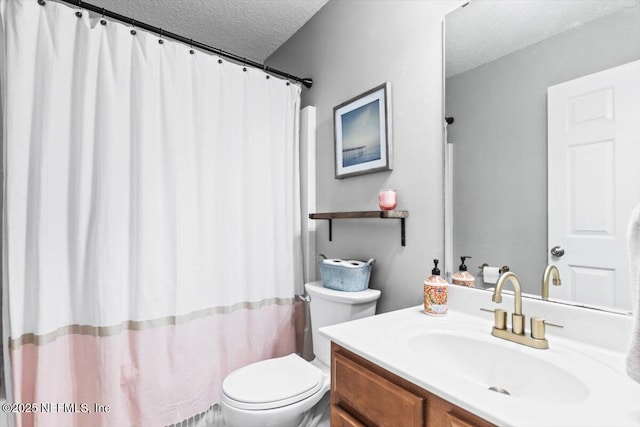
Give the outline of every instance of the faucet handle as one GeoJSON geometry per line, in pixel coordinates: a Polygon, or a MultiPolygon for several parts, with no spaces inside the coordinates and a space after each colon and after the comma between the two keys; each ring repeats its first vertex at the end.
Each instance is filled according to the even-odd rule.
{"type": "Polygon", "coordinates": [[[507,324],[507,314],[506,310],[500,309],[496,309],[492,312],[494,312],[494,327],[497,329],[502,330],[506,330],[507,324]]]}
{"type": "Polygon", "coordinates": [[[545,319],[537,317],[531,317],[531,337],[535,339],[545,339],[545,319]]]}
{"type": "Polygon", "coordinates": [[[513,313],[512,316],[512,332],[515,334],[519,335],[523,335],[524,333],[524,328],[525,316],[520,314],[517,314],[513,313]]]}

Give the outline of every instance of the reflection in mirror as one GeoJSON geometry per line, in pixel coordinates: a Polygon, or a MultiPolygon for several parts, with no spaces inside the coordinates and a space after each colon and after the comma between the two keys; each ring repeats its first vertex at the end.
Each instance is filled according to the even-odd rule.
{"type": "Polygon", "coordinates": [[[480,267],[483,263],[497,267],[507,266],[521,278],[524,292],[541,296],[543,273],[548,263],[558,266],[562,284],[555,287],[550,279],[549,298],[627,311],[631,308],[626,243],[626,231],[631,210],[640,199],[640,1],[543,0],[509,1],[474,0],[445,17],[446,93],[445,116],[454,118],[447,128],[447,193],[452,207],[446,215],[452,228],[448,232],[446,275],[456,273],[459,257],[469,255],[468,271],[475,276],[476,287],[493,287],[485,282],[480,267]]]}

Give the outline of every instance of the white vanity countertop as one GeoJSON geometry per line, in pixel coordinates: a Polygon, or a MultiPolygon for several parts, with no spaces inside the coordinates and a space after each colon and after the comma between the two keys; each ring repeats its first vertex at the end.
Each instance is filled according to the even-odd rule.
{"type": "MultiPolygon", "coordinates": [[[[320,332],[338,344],[389,371],[497,425],[526,426],[640,426],[640,386],[624,374],[624,343],[600,336],[604,332],[596,330],[592,342],[574,340],[572,325],[582,316],[599,317],[596,323],[605,330],[609,326],[621,328],[628,335],[631,323],[629,317],[546,303],[552,307],[550,313],[536,302],[524,305],[523,314],[555,316],[554,321],[570,315],[564,328],[546,327],[550,348],[546,350],[534,349],[491,336],[493,314],[480,311],[479,307],[492,308],[498,307],[490,301],[490,293],[474,290],[461,290],[450,287],[449,298],[450,304],[449,313],[443,317],[435,317],[424,314],[421,305],[341,324],[321,328],[320,332]],[[499,387],[503,384],[484,384],[474,371],[486,372],[485,378],[499,378],[501,373],[512,373],[524,379],[506,388],[513,393],[509,396],[487,390],[490,385],[499,387]],[[443,349],[423,344],[416,345],[425,334],[447,338],[452,335],[463,338],[457,341],[441,340],[443,349]],[[439,360],[433,353],[451,351],[450,342],[459,349],[454,356],[439,360]],[[497,348],[503,357],[489,358],[482,348],[497,348]],[[480,306],[473,304],[485,299],[489,302],[480,306]],[[464,296],[464,303],[452,304],[452,297],[461,302],[464,296]],[[561,378],[566,371],[569,379],[563,383],[561,378]],[[470,339],[468,347],[464,347],[466,338],[470,339]]],[[[506,296],[501,306],[511,313],[514,307],[506,296]]]]}

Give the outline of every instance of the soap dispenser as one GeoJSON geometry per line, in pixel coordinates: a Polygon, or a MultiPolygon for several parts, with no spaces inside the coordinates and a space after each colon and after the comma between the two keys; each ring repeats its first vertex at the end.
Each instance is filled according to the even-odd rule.
{"type": "Polygon", "coordinates": [[[475,281],[474,276],[470,274],[467,270],[467,266],[465,264],[465,260],[472,257],[468,256],[461,256],[461,264],[459,267],[459,271],[452,276],[452,282],[457,285],[460,285],[468,287],[474,287],[475,281]]]}
{"type": "Polygon", "coordinates": [[[434,267],[432,270],[432,275],[427,278],[424,282],[424,312],[429,315],[442,316],[448,312],[447,298],[448,282],[440,276],[440,271],[438,268],[439,259],[434,259],[434,267]]]}

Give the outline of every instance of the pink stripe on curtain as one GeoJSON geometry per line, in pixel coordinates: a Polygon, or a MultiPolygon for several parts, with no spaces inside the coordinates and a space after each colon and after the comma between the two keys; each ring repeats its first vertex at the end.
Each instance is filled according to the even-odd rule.
{"type": "Polygon", "coordinates": [[[116,335],[103,337],[76,335],[66,335],[44,345],[26,344],[12,351],[11,358],[15,402],[36,403],[37,413],[17,414],[17,425],[27,427],[36,425],[57,426],[161,426],[177,422],[204,411],[219,400],[222,382],[227,374],[235,369],[258,360],[290,354],[295,350],[296,305],[271,305],[256,309],[246,309],[196,319],[183,324],[134,331],[128,330],[116,335]],[[96,404],[109,406],[109,413],[82,413],[84,403],[89,411],[94,411],[96,404]],[[43,414],[41,404],[51,403],[51,412],[43,414]],[[81,412],[64,412],[73,409],[81,412]],[[76,407],[64,405],[76,403],[76,407]]]}

